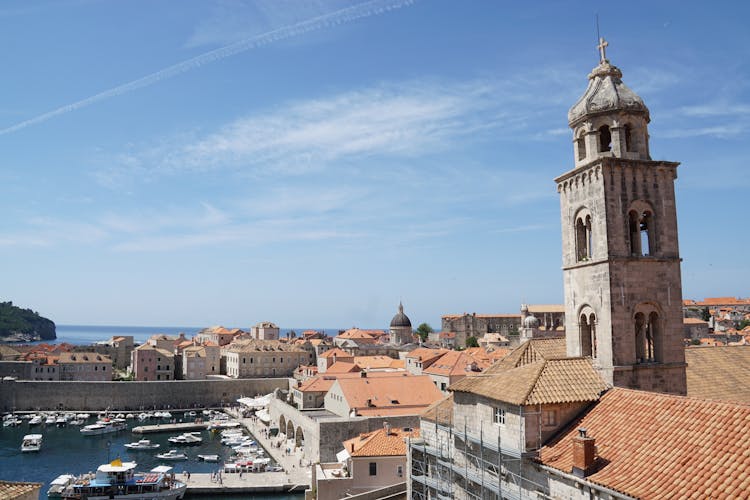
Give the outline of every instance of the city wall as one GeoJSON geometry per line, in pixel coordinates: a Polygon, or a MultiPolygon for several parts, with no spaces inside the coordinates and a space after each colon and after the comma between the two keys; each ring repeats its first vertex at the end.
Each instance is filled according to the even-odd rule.
{"type": "Polygon", "coordinates": [[[254,379],[178,381],[128,382],[25,381],[0,380],[0,412],[35,410],[103,410],[107,409],[128,410],[204,407],[234,404],[239,397],[267,394],[277,389],[288,390],[289,378],[262,378],[254,379]]]}

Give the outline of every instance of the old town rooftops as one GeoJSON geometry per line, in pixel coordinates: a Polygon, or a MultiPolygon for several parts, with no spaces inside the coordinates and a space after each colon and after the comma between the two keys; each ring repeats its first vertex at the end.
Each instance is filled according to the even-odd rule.
{"type": "Polygon", "coordinates": [[[465,378],[451,385],[450,390],[456,392],[467,392],[511,404],[522,405],[549,404],[596,401],[609,386],[605,383],[587,358],[567,358],[559,359],[541,360],[512,369],[488,375],[483,374],[465,378]]]}
{"type": "Polygon", "coordinates": [[[587,476],[587,480],[634,497],[645,498],[734,498],[747,497],[750,486],[750,426],[743,424],[750,421],[750,406],[619,388],[614,388],[603,395],[598,403],[580,418],[573,422],[568,429],[540,450],[540,463],[567,473],[571,473],[573,462],[573,439],[579,434],[578,429],[585,428],[588,437],[595,439],[597,454],[591,474],[587,476]]]}
{"type": "Polygon", "coordinates": [[[111,357],[93,352],[64,352],[59,354],[59,363],[104,363],[111,364],[112,362],[111,357]]]}
{"type": "Polygon", "coordinates": [[[565,337],[556,337],[558,338],[535,339],[530,339],[519,346],[502,359],[488,368],[485,373],[489,374],[496,373],[521,366],[541,360],[554,359],[559,359],[567,357],[566,342],[565,337]]]}
{"type": "Polygon", "coordinates": [[[292,345],[276,340],[267,340],[245,339],[244,340],[235,341],[235,342],[224,347],[225,352],[243,353],[276,351],[287,352],[308,352],[297,345],[292,345]]]}

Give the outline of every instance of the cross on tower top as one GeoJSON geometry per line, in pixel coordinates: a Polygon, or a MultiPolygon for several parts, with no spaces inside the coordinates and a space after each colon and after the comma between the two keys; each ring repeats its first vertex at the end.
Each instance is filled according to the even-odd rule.
{"type": "Polygon", "coordinates": [[[602,37],[599,38],[599,43],[597,46],[599,50],[600,54],[600,63],[602,64],[609,61],[606,58],[606,47],[608,46],[608,42],[602,37]]]}

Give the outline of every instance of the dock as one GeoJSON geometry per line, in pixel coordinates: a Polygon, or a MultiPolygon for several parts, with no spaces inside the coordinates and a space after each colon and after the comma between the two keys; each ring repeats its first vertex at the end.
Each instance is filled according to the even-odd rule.
{"type": "Polygon", "coordinates": [[[301,493],[307,488],[307,484],[296,484],[286,472],[266,472],[252,473],[248,472],[241,475],[237,473],[221,474],[221,482],[208,473],[192,473],[189,479],[184,475],[177,475],[177,479],[187,483],[186,496],[201,495],[230,495],[260,493],[301,493]]]}
{"type": "Polygon", "coordinates": [[[148,434],[164,432],[181,432],[207,430],[208,426],[208,422],[189,422],[185,423],[167,423],[152,425],[135,426],[131,431],[136,434],[148,434]]]}

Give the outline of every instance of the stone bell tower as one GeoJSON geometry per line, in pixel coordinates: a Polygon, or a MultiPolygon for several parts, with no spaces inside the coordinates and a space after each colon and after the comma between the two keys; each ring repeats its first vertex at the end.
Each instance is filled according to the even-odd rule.
{"type": "Polygon", "coordinates": [[[567,355],[572,356],[590,356],[606,381],[616,386],[679,394],[687,393],[683,340],[681,278],[674,185],[678,163],[652,160],[649,151],[649,111],[642,99],[622,83],[622,72],[606,59],[607,42],[600,38],[600,61],[590,74],[587,90],[569,111],[568,120],[573,133],[574,168],[556,179],[561,205],[567,355]]]}

